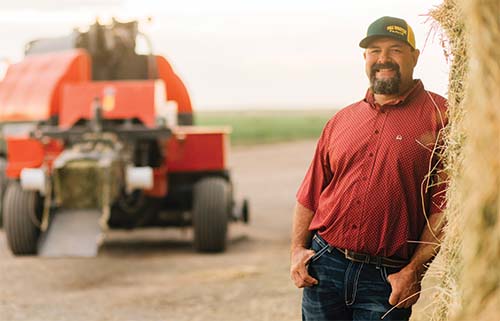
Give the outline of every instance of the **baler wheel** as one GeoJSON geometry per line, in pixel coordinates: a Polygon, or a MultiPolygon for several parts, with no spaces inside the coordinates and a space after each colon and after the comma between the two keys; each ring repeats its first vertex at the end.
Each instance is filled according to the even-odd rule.
{"type": "Polygon", "coordinates": [[[227,239],[227,230],[231,200],[231,190],[229,184],[225,179],[216,177],[210,177],[202,179],[194,185],[193,205],[194,244],[196,250],[202,252],[221,252],[225,250],[227,239]]]}
{"type": "Polygon", "coordinates": [[[40,217],[39,212],[40,199],[36,192],[28,191],[23,190],[19,182],[13,181],[8,184],[6,190],[3,204],[4,226],[8,244],[13,254],[18,255],[33,255],[37,253],[37,245],[40,234],[40,230],[34,221],[40,217]]]}
{"type": "Polygon", "coordinates": [[[4,227],[3,226],[3,217],[2,210],[3,198],[5,190],[7,183],[7,179],[5,173],[6,165],[6,161],[5,159],[0,157],[0,228],[4,227]]]}

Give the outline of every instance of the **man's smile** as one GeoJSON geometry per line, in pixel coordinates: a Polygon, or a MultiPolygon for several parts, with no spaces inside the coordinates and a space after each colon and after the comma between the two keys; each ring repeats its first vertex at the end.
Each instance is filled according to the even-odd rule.
{"type": "Polygon", "coordinates": [[[391,68],[385,68],[381,69],[376,69],[376,75],[379,76],[386,77],[390,77],[395,76],[397,72],[395,69],[391,68]]]}

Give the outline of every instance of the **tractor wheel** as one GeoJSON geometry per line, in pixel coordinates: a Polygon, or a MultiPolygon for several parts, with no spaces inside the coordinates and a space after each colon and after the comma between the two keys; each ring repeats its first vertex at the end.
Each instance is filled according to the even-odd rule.
{"type": "Polygon", "coordinates": [[[193,200],[193,212],[194,238],[195,250],[202,252],[220,252],[225,251],[227,235],[227,230],[231,200],[231,195],[229,183],[222,178],[214,177],[205,178],[196,183],[194,187],[193,200]]]}
{"type": "Polygon", "coordinates": [[[7,181],[7,179],[5,173],[6,165],[6,161],[4,158],[0,158],[0,228],[4,227],[3,226],[3,219],[2,208],[4,192],[6,187],[7,181]]]}
{"type": "Polygon", "coordinates": [[[4,203],[3,201],[4,226],[8,244],[13,254],[18,255],[33,255],[37,253],[37,245],[40,234],[40,228],[35,224],[36,220],[40,220],[41,206],[41,199],[36,192],[28,191],[23,190],[19,182],[13,181],[8,184],[5,192],[4,203]]]}

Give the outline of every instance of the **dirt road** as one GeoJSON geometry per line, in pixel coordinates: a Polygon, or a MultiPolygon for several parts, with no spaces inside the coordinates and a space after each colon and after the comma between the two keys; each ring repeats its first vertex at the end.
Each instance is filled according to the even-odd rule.
{"type": "Polygon", "coordinates": [[[251,203],[251,222],[249,226],[233,225],[230,229],[230,244],[226,253],[214,255],[202,255],[194,252],[191,243],[191,230],[152,230],[132,232],[114,232],[109,234],[98,257],[91,259],[68,259],[15,258],[8,252],[4,233],[0,231],[0,320],[4,321],[108,320],[137,321],[174,320],[300,320],[300,292],[294,288],[288,276],[289,262],[288,253],[290,224],[295,192],[311,158],[315,141],[307,141],[285,144],[238,148],[232,151],[231,160],[237,196],[247,196],[251,203]]]}

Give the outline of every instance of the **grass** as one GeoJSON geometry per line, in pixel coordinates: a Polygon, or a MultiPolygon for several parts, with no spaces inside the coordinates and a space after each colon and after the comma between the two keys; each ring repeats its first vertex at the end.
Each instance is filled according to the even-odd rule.
{"type": "Polygon", "coordinates": [[[334,110],[319,110],[305,111],[307,110],[295,111],[284,110],[282,111],[238,111],[198,112],[195,117],[195,121],[197,125],[206,126],[231,126],[232,130],[231,139],[232,145],[245,145],[264,144],[318,138],[326,122],[332,117],[335,112],[334,110]]]}

